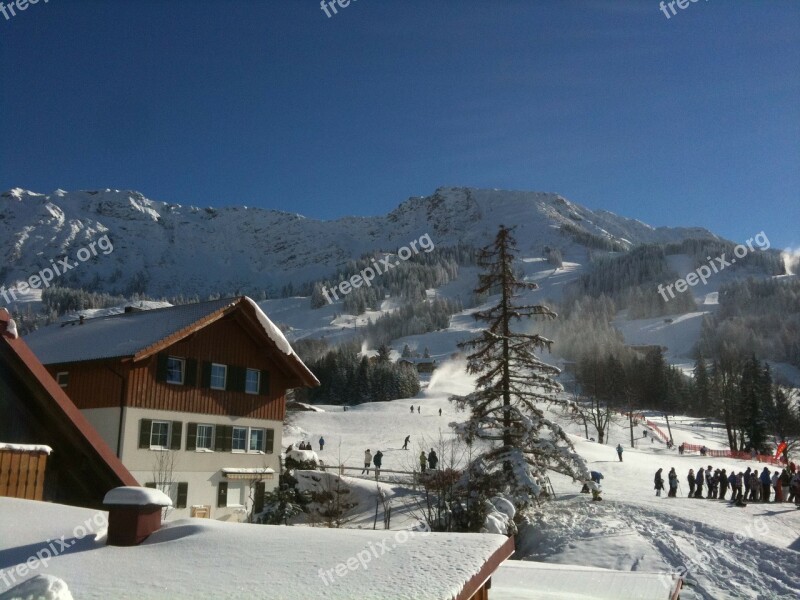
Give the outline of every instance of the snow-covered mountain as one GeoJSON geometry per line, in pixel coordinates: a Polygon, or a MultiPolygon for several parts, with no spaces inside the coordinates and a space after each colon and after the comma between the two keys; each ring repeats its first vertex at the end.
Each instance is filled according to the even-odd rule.
{"type": "Polygon", "coordinates": [[[464,243],[482,247],[495,233],[499,224],[514,224],[522,253],[540,256],[545,244],[560,249],[563,255],[585,263],[587,244],[603,242],[620,249],[643,243],[675,241],[687,238],[717,238],[702,228],[658,228],[605,211],[594,211],[551,193],[455,188],[441,188],[430,196],[410,198],[386,216],[343,218],[331,221],[309,219],[296,214],[250,207],[203,208],[150,200],[138,192],[113,190],[38,193],[15,189],[0,194],[0,253],[3,257],[0,282],[9,287],[65,256],[74,258],[80,250],[108,235],[114,251],[99,255],[67,273],[58,283],[114,293],[145,292],[154,296],[273,291],[290,282],[300,284],[333,274],[349,260],[377,250],[392,251],[427,233],[438,248],[464,243]]]}

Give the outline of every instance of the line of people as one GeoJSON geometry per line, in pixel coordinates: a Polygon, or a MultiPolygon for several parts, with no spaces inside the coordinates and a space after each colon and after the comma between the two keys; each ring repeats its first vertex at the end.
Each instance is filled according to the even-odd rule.
{"type": "MultiPolygon", "coordinates": [[[[786,468],[772,472],[765,466],[759,475],[757,466],[754,470],[749,467],[744,471],[727,473],[726,469],[715,469],[710,465],[705,469],[701,468],[695,473],[694,469],[690,469],[687,476],[687,481],[689,488],[688,497],[725,500],[729,489],[731,490],[730,503],[745,507],[747,501],[770,503],[770,498],[774,497],[774,502],[794,502],[800,509],[800,471],[793,462],[786,468]]],[[[669,497],[676,497],[679,486],[679,478],[673,467],[668,473],[669,497]]],[[[658,469],[655,475],[654,485],[658,497],[664,489],[663,469],[658,469]]]]}

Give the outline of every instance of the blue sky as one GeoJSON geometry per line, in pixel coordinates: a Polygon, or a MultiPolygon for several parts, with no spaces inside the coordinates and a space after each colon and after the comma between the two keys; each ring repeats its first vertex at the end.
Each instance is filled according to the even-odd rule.
{"type": "Polygon", "coordinates": [[[0,14],[0,187],[35,190],[111,188],[136,189],[153,199],[205,206],[250,205],[296,212],[316,218],[386,213],[409,196],[428,195],[438,187],[453,185],[557,192],[590,208],[603,208],[656,225],[700,225],[740,242],[764,229],[775,247],[800,244],[800,2],[789,0],[749,2],[697,1],[667,20],[657,1],[355,0],[329,19],[316,0],[114,1],[42,0],[7,20],[0,14]]]}

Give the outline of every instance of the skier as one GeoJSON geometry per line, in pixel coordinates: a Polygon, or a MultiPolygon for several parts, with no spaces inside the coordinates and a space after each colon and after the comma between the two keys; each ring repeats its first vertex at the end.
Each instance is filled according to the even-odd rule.
{"type": "Polygon", "coordinates": [[[723,468],[719,474],[719,499],[724,500],[729,486],[729,479],[727,474],[726,469],[723,468]]]}
{"type": "Polygon", "coordinates": [[[761,490],[762,492],[761,497],[761,501],[765,503],[768,502],[770,497],[771,477],[768,467],[765,466],[762,471],[760,476],[761,490]]]}
{"type": "Polygon", "coordinates": [[[734,504],[737,506],[742,507],[746,506],[742,493],[743,482],[744,478],[744,473],[740,472],[735,476],[734,490],[732,502],[735,496],[735,500],[734,504]]]}
{"type": "Polygon", "coordinates": [[[694,470],[690,468],[687,479],[689,486],[689,492],[688,497],[690,498],[694,497],[695,489],[695,477],[694,470]]]}
{"type": "Polygon", "coordinates": [[[429,451],[428,458],[428,464],[431,469],[436,469],[436,467],[438,463],[438,457],[435,452],[433,448],[429,451]]]}
{"type": "Polygon", "coordinates": [[[410,435],[409,435],[405,437],[402,449],[407,450],[408,450],[408,445],[410,441],[410,435]]]}
{"type": "Polygon", "coordinates": [[[669,489],[668,496],[673,498],[677,496],[678,481],[678,477],[676,473],[674,468],[671,469],[668,475],[669,489]]]}
{"type": "Polygon", "coordinates": [[[618,444],[617,448],[616,446],[616,450],[619,458],[619,461],[622,462],[623,460],[622,456],[624,450],[621,444],[618,444]]]}
{"type": "Polygon", "coordinates": [[[659,468],[655,474],[654,483],[655,484],[654,489],[656,489],[656,496],[660,496],[661,492],[664,488],[664,482],[661,474],[663,469],[659,468]]]}
{"type": "Polygon", "coordinates": [[[420,460],[421,471],[424,473],[426,470],[427,459],[424,450],[420,452],[419,462],[420,460]]]}
{"type": "Polygon", "coordinates": [[[713,499],[715,496],[715,491],[714,476],[712,471],[712,467],[713,466],[709,465],[705,472],[705,479],[707,490],[707,499],[713,499]]]}
{"type": "Polygon", "coordinates": [[[324,438],[321,436],[320,435],[319,442],[319,448],[320,452],[323,451],[325,442],[324,438]]]}
{"type": "Polygon", "coordinates": [[[742,474],[744,493],[744,499],[747,499],[750,489],[750,479],[751,469],[749,466],[742,474]]]}
{"type": "Polygon", "coordinates": [[[781,482],[780,475],[779,471],[775,470],[772,476],[771,481],[774,492],[774,502],[781,502],[782,500],[781,482]]]}
{"type": "Polygon", "coordinates": [[[364,456],[364,468],[360,474],[368,473],[369,470],[372,463],[373,458],[370,449],[366,449],[364,456]]]}
{"type": "Polygon", "coordinates": [[[591,489],[592,497],[592,501],[601,501],[602,499],[600,495],[601,489],[600,484],[594,481],[591,481],[586,484],[591,489]]]}
{"type": "Polygon", "coordinates": [[[592,481],[599,484],[601,479],[605,478],[604,477],[601,472],[595,471],[591,471],[590,473],[591,481],[592,481]]]}
{"type": "Polygon", "coordinates": [[[679,446],[678,450],[680,455],[683,455],[685,450],[685,443],[683,443],[679,446]]]}
{"type": "Polygon", "coordinates": [[[756,502],[760,500],[761,486],[756,468],[751,471],[750,476],[750,495],[748,499],[756,502]]]}
{"type": "Polygon", "coordinates": [[[697,473],[695,479],[696,489],[695,498],[704,498],[703,494],[704,474],[704,469],[700,468],[697,473]]]}

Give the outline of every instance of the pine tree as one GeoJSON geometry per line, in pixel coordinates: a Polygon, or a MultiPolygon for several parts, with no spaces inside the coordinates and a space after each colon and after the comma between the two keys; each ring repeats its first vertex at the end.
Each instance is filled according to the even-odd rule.
{"type": "Polygon", "coordinates": [[[711,395],[709,378],[707,366],[703,354],[700,353],[695,364],[694,371],[694,377],[695,395],[694,399],[695,409],[701,414],[711,408],[711,395]]]}
{"type": "Polygon", "coordinates": [[[478,451],[477,468],[482,474],[502,483],[502,490],[520,509],[529,506],[541,493],[539,479],[550,469],[583,480],[589,479],[586,466],[561,428],[547,418],[537,404],[554,400],[554,394],[563,389],[553,378],[560,371],[538,359],[536,352],[550,347],[552,342],[539,334],[517,332],[512,329],[512,321],[535,317],[554,318],[555,314],[545,306],[516,304],[520,292],[537,289],[536,284],[519,281],[513,271],[516,244],[510,229],[501,225],[494,242],[480,253],[479,264],[484,270],[475,293],[479,295],[495,290],[501,295],[498,303],[491,307],[474,313],[474,318],[487,324],[480,337],[459,344],[460,348],[469,350],[467,372],[478,376],[476,391],[466,396],[454,396],[450,399],[461,408],[469,408],[470,419],[456,427],[458,433],[470,443],[477,438],[487,443],[478,451]]]}

